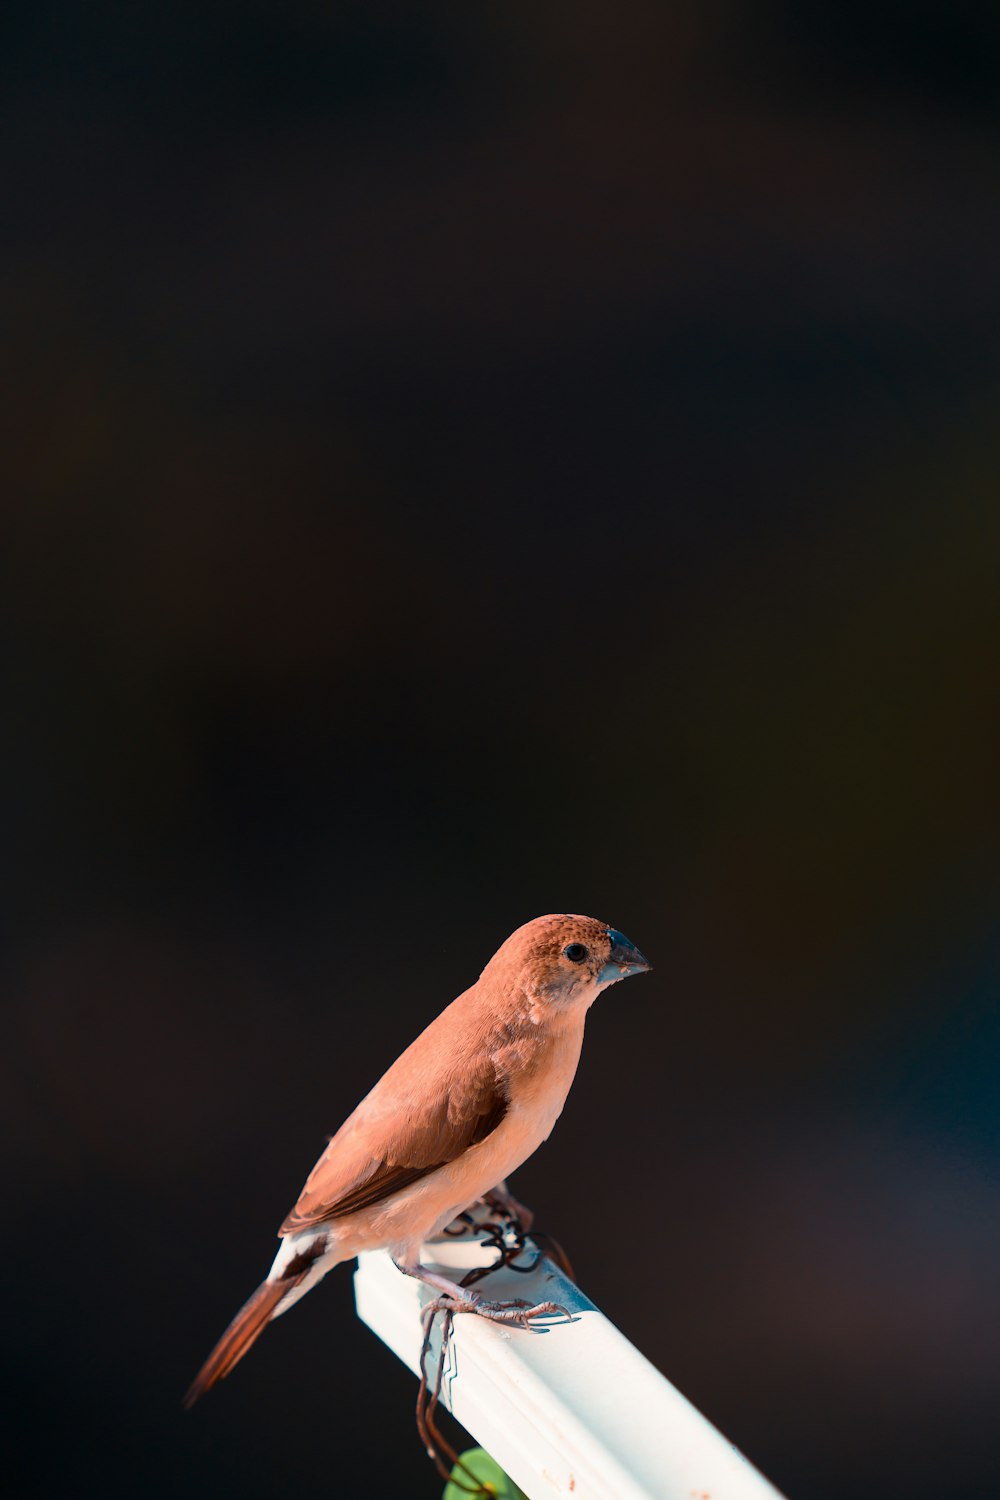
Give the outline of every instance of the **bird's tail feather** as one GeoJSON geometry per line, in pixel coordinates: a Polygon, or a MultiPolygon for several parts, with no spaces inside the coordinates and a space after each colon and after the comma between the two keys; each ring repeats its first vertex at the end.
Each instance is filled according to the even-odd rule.
{"type": "Polygon", "coordinates": [[[227,1376],[254,1344],[268,1323],[277,1314],[279,1305],[308,1278],[325,1246],[325,1240],[321,1238],[293,1259],[279,1279],[265,1280],[242,1306],[212,1350],[185,1395],[183,1405],[188,1409],[211,1388],[227,1376]]]}
{"type": "Polygon", "coordinates": [[[235,1316],[209,1355],[184,1397],[184,1407],[189,1408],[203,1395],[228,1374],[248,1351],[263,1331],[279,1303],[290,1289],[288,1283],[265,1281],[260,1285],[235,1316]]]}

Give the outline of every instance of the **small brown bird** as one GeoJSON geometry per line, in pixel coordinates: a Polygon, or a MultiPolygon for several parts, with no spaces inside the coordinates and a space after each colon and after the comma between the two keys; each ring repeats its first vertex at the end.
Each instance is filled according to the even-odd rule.
{"type": "Polygon", "coordinates": [[[563,1108],[578,1065],[587,1011],[602,989],[651,966],[621,932],[589,917],[561,914],[540,917],[515,930],[490,961],[476,983],[455,1000],[407,1048],[330,1140],[279,1232],[282,1242],[266,1280],[240,1309],[198,1373],[184,1400],[188,1407],[233,1369],[271,1320],[285,1312],[334,1267],[363,1251],[388,1247],[397,1267],[452,1299],[454,1308],[503,1322],[522,1322],[551,1309],[551,1303],[514,1311],[455,1284],[420,1264],[421,1246],[464,1211],[487,1196],[508,1198],[504,1181],[548,1137],[563,1108]]]}

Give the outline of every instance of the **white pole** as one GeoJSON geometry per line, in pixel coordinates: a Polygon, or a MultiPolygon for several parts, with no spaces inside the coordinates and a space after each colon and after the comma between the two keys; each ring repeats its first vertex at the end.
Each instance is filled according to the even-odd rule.
{"type": "MultiPolygon", "coordinates": [[[[501,1270],[478,1284],[476,1290],[500,1301],[514,1296],[566,1305],[573,1321],[552,1318],[538,1332],[502,1327],[472,1315],[456,1315],[442,1387],[442,1402],[532,1500],[782,1500],[779,1493],[549,1260],[544,1260],[528,1275],[501,1270]]],[[[398,1272],[384,1250],[361,1255],[355,1277],[357,1313],[416,1374],[423,1335],[420,1311],[434,1294],[429,1287],[398,1272]]],[[[458,1280],[472,1266],[491,1263],[497,1253],[465,1238],[436,1242],[424,1251],[430,1262],[458,1280]]],[[[432,1377],[441,1340],[436,1333],[427,1368],[432,1377]]]]}

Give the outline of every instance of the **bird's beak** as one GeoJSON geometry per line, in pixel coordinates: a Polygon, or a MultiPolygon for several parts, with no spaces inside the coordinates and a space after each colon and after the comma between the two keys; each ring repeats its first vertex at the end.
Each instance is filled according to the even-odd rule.
{"type": "Polygon", "coordinates": [[[614,982],[650,970],[652,966],[630,940],[617,930],[609,929],[607,935],[612,944],[611,956],[599,972],[598,980],[601,984],[614,982]]]}

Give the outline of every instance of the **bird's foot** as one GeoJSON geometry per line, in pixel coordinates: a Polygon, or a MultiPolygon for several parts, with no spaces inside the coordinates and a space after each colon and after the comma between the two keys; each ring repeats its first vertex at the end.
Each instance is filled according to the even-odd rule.
{"type": "Polygon", "coordinates": [[[509,1302],[481,1302],[474,1310],[478,1315],[507,1326],[518,1326],[531,1332],[533,1328],[533,1320],[559,1316],[573,1322],[573,1315],[566,1307],[553,1301],[545,1301],[533,1305],[522,1298],[509,1302]]]}
{"type": "Polygon", "coordinates": [[[505,1301],[492,1301],[471,1290],[464,1290],[459,1298],[449,1294],[436,1297],[423,1308],[423,1317],[426,1323],[439,1312],[454,1314],[461,1313],[471,1313],[497,1323],[508,1326],[518,1326],[528,1330],[532,1330],[532,1320],[560,1315],[572,1322],[572,1313],[563,1305],[550,1301],[533,1304],[524,1299],[513,1299],[505,1301]]]}

